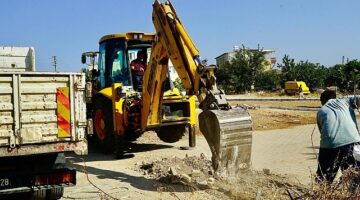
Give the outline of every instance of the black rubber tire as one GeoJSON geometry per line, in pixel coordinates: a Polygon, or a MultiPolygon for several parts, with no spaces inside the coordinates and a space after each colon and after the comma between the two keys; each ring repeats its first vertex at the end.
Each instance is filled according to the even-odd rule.
{"type": "Polygon", "coordinates": [[[64,188],[62,187],[56,187],[58,188],[53,188],[46,191],[47,192],[46,195],[46,199],[49,200],[56,200],[60,199],[63,195],[64,191],[64,188]]]}
{"type": "Polygon", "coordinates": [[[143,132],[139,131],[126,131],[124,137],[125,140],[131,142],[136,141],[141,135],[142,137],[143,132]]]}
{"type": "Polygon", "coordinates": [[[156,131],[158,137],[163,141],[167,143],[174,143],[180,140],[184,135],[186,131],[186,125],[182,124],[180,125],[176,125],[164,126],[160,128],[160,129],[156,131]]]}
{"type": "Polygon", "coordinates": [[[31,198],[29,199],[34,200],[45,200],[47,196],[46,193],[47,195],[47,191],[44,189],[40,189],[42,190],[38,190],[34,191],[31,195],[31,198]]]}
{"type": "Polygon", "coordinates": [[[100,96],[95,99],[93,106],[94,106],[93,113],[94,133],[94,137],[100,149],[103,153],[113,153],[115,149],[115,139],[113,131],[113,123],[112,106],[112,102],[108,99],[102,96],[100,96]],[[105,137],[103,139],[99,137],[96,131],[96,111],[101,110],[103,114],[105,127],[104,129],[106,133],[105,137]]]}

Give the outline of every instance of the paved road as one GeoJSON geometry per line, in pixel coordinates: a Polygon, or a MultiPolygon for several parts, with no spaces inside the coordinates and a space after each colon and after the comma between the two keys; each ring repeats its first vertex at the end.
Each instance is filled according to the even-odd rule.
{"type": "MultiPolygon", "coordinates": [[[[158,192],[157,189],[161,188],[158,182],[147,179],[139,172],[134,170],[135,164],[147,160],[149,161],[163,157],[168,157],[177,156],[183,158],[185,154],[192,155],[200,155],[200,153],[204,153],[210,156],[211,154],[204,138],[200,136],[197,139],[197,148],[190,150],[180,150],[179,147],[188,145],[186,138],[176,143],[169,145],[157,140],[154,136],[148,135],[145,140],[152,139],[145,144],[138,144],[133,147],[135,157],[121,160],[115,160],[109,155],[105,155],[93,152],[85,158],[87,161],[87,172],[91,181],[104,190],[117,198],[126,199],[176,199],[173,193],[167,192],[158,192]]],[[[307,125],[289,129],[255,132],[253,136],[253,142],[252,165],[254,169],[261,170],[265,168],[269,169],[274,173],[286,174],[306,184],[310,182],[310,171],[314,172],[316,169],[316,159],[311,142],[311,135],[313,131],[314,125],[307,125]]],[[[84,170],[83,163],[80,157],[73,155],[69,155],[69,162],[78,169],[78,182],[76,187],[68,188],[65,190],[64,199],[100,199],[96,189],[87,182],[84,170]]],[[[173,189],[179,199],[217,199],[204,192],[191,192],[188,190],[180,187],[173,189]]],[[[319,132],[315,129],[313,140],[316,149],[319,143],[319,132]]]]}

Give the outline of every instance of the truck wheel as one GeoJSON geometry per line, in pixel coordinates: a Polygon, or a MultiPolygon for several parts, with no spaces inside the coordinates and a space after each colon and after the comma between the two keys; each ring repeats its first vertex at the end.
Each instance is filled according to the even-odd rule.
{"type": "Polygon", "coordinates": [[[64,191],[64,188],[62,187],[56,187],[58,188],[53,188],[49,190],[47,190],[46,197],[47,200],[56,200],[60,199],[63,195],[64,191]]]}
{"type": "Polygon", "coordinates": [[[34,200],[45,200],[46,198],[46,191],[45,189],[42,189],[34,191],[31,195],[31,198],[29,199],[34,200]]]}
{"type": "Polygon", "coordinates": [[[111,101],[107,99],[104,97],[100,97],[95,100],[93,114],[95,138],[101,150],[105,153],[111,153],[114,151],[114,147],[115,141],[114,143],[113,125],[112,108],[111,101]]]}
{"type": "Polygon", "coordinates": [[[186,129],[186,125],[182,125],[184,124],[180,125],[176,125],[164,126],[160,128],[160,129],[156,131],[158,137],[163,141],[167,143],[173,143],[178,141],[184,136],[186,129]]]}

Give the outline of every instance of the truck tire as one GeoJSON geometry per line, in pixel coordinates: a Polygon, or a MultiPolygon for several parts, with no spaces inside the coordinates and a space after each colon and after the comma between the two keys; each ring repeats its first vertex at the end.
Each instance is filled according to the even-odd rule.
{"type": "Polygon", "coordinates": [[[160,128],[160,129],[156,131],[158,137],[163,141],[167,143],[174,143],[180,140],[184,135],[186,131],[186,125],[182,124],[180,125],[176,125],[164,126],[160,128]]]}
{"type": "Polygon", "coordinates": [[[95,99],[94,104],[93,114],[94,132],[95,140],[102,152],[107,153],[111,153],[115,150],[114,146],[115,144],[114,140],[115,140],[113,132],[113,123],[112,106],[112,102],[106,98],[101,96],[95,99]]]}
{"type": "Polygon", "coordinates": [[[45,191],[47,192],[46,195],[46,199],[49,200],[56,200],[60,199],[63,195],[64,191],[64,188],[62,187],[56,187],[58,188],[53,188],[49,190],[45,191]]]}
{"type": "Polygon", "coordinates": [[[45,200],[46,198],[47,191],[45,189],[42,189],[34,191],[31,195],[31,198],[29,199],[34,200],[45,200]]]}

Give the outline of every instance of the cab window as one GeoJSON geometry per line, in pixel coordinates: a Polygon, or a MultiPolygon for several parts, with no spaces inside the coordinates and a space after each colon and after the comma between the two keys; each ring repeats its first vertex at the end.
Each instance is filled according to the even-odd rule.
{"type": "Polygon", "coordinates": [[[106,50],[101,51],[102,49],[100,48],[100,57],[104,60],[102,69],[100,69],[100,75],[103,74],[103,78],[99,77],[104,87],[108,87],[115,83],[121,83],[125,86],[131,86],[131,77],[127,59],[125,52],[125,43],[123,39],[112,39],[114,40],[109,40],[101,44],[100,47],[102,46],[106,50]]]}

